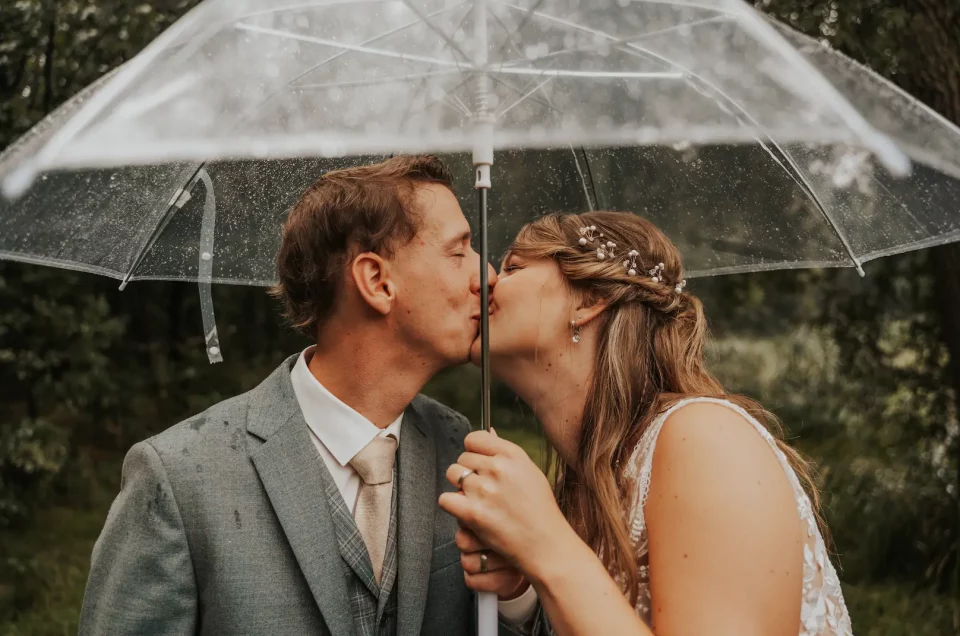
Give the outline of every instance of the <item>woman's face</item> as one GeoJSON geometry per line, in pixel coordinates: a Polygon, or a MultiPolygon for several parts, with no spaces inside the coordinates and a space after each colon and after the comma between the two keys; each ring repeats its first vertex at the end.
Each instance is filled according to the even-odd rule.
{"type": "MultiPolygon", "coordinates": [[[[490,337],[491,370],[495,373],[513,361],[538,357],[549,359],[553,353],[571,344],[572,333],[570,323],[574,317],[575,299],[573,292],[565,282],[557,265],[552,259],[527,259],[510,253],[502,265],[498,281],[491,294],[490,337]]],[[[473,343],[471,358],[478,363],[480,359],[480,338],[473,343]]]]}

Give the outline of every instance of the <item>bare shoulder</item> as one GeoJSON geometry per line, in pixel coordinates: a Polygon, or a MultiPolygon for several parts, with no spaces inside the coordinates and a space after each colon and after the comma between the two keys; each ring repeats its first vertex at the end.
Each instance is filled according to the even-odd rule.
{"type": "Polygon", "coordinates": [[[658,436],[656,447],[656,456],[678,458],[694,458],[700,461],[706,460],[720,465],[769,456],[773,458],[769,444],[752,423],[731,406],[716,402],[703,401],[685,404],[669,415],[658,436]]]}
{"type": "Polygon", "coordinates": [[[704,501],[716,498],[729,504],[740,496],[749,497],[757,501],[777,500],[793,505],[792,488],[785,472],[769,442],[744,415],[727,405],[715,402],[695,402],[682,406],[669,416],[658,436],[653,459],[653,473],[651,479],[651,498],[661,495],[679,496],[687,502],[704,501]]]}

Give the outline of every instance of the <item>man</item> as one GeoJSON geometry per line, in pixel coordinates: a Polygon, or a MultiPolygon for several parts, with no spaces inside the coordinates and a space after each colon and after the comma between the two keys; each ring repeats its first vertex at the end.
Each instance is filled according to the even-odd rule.
{"type": "MultiPolygon", "coordinates": [[[[306,190],[286,221],[278,262],[277,296],[283,299],[288,319],[317,344],[286,361],[256,389],[224,402],[132,448],[124,462],[122,487],[95,548],[80,622],[80,634],[367,635],[466,635],[475,632],[473,594],[465,588],[453,518],[437,510],[437,498],[446,486],[444,472],[458,457],[469,425],[463,416],[417,393],[441,369],[467,361],[480,317],[480,260],[470,246],[470,229],[450,188],[451,176],[435,157],[395,157],[383,163],[328,173],[306,190]]],[[[504,569],[496,589],[524,589],[518,573],[504,569]]],[[[527,592],[516,615],[520,620],[533,611],[527,592]]]]}

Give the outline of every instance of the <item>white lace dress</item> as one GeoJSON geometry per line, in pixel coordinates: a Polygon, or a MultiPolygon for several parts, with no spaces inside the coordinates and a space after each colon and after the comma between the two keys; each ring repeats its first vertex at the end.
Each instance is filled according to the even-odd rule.
{"type": "Polygon", "coordinates": [[[779,460],[793,487],[800,517],[806,528],[806,540],[804,554],[801,621],[798,628],[800,636],[843,636],[852,635],[851,623],[843,598],[837,574],[828,556],[824,541],[819,531],[810,501],[788,461],[767,429],[740,407],[727,401],[710,398],[693,398],[678,402],[656,419],[644,434],[633,453],[627,467],[626,476],[637,481],[637,493],[631,509],[631,537],[636,549],[640,574],[640,592],[636,609],[645,622],[650,623],[650,603],[648,541],[644,517],[644,506],[648,494],[656,439],[666,419],[679,408],[695,402],[711,402],[731,408],[750,422],[767,441],[779,460]]]}

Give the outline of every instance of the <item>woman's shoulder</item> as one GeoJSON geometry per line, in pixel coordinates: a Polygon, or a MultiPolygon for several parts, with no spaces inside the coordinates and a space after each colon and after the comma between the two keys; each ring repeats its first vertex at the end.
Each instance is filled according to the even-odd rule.
{"type": "Polygon", "coordinates": [[[665,444],[672,446],[679,442],[692,442],[691,446],[711,445],[715,443],[728,444],[745,435],[755,437],[757,432],[769,439],[769,433],[741,406],[725,398],[702,396],[678,396],[664,407],[645,429],[634,446],[630,459],[631,472],[639,472],[643,467],[644,462],[650,462],[657,446],[665,444]]]}
{"type": "Polygon", "coordinates": [[[769,432],[738,404],[719,398],[691,398],[682,400],[665,411],[658,419],[660,423],[656,441],[659,456],[665,459],[683,457],[696,461],[703,461],[705,467],[716,465],[720,468],[727,463],[748,460],[757,452],[767,457],[770,453],[769,432]]]}
{"type": "Polygon", "coordinates": [[[764,426],[739,405],[727,399],[714,397],[684,397],[670,404],[656,417],[635,446],[626,474],[640,484],[637,504],[642,505],[646,502],[652,482],[683,490],[694,486],[700,491],[707,482],[724,489],[734,489],[758,479],[780,481],[784,468],[774,439],[764,426]]]}

